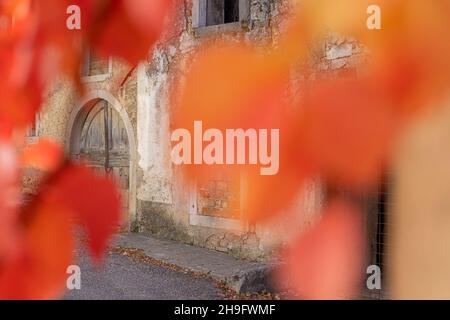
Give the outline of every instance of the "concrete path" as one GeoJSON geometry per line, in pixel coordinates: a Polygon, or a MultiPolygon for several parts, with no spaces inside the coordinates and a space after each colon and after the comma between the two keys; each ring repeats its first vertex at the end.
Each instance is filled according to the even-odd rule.
{"type": "Polygon", "coordinates": [[[270,287],[267,282],[269,266],[261,263],[254,263],[238,260],[226,254],[177,242],[158,239],[136,234],[122,234],[117,236],[116,240],[104,263],[103,267],[99,268],[92,265],[89,257],[83,253],[78,254],[77,262],[81,270],[81,290],[68,291],[63,299],[92,299],[96,300],[109,299],[182,299],[190,300],[213,299],[223,299],[225,296],[223,283],[237,292],[252,292],[269,291],[270,287]]]}
{"type": "Polygon", "coordinates": [[[212,281],[206,278],[196,278],[191,275],[176,271],[160,266],[138,261],[118,253],[110,253],[107,257],[105,264],[102,268],[93,267],[89,258],[84,254],[80,255],[77,262],[81,270],[81,289],[77,290],[67,291],[63,299],[70,300],[114,300],[143,299],[150,300],[154,299],[163,300],[169,299],[174,300],[184,299],[187,300],[222,299],[221,291],[212,281]]]}
{"type": "Polygon", "coordinates": [[[265,291],[271,291],[272,287],[269,280],[271,271],[277,266],[272,264],[242,261],[234,258],[227,254],[207,249],[167,240],[163,240],[137,234],[126,234],[117,236],[116,245],[121,247],[141,249],[146,255],[169,264],[172,264],[191,271],[208,274],[214,279],[225,283],[239,293],[253,293],[265,291]]]}

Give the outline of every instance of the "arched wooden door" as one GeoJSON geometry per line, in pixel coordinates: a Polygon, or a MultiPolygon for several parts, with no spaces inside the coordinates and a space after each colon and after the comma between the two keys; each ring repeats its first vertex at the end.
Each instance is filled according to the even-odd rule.
{"type": "Polygon", "coordinates": [[[71,155],[75,158],[83,160],[85,164],[93,169],[99,174],[108,176],[116,181],[121,193],[123,204],[123,213],[122,226],[126,227],[128,218],[127,215],[128,211],[130,180],[130,159],[129,142],[126,129],[119,113],[109,106],[107,102],[103,100],[98,100],[84,118],[84,122],[81,126],[81,134],[76,154],[71,155]]]}

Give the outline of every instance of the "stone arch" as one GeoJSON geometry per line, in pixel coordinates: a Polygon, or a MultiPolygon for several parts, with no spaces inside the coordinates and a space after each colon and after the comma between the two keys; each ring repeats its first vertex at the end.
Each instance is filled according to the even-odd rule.
{"type": "Polygon", "coordinates": [[[97,102],[101,100],[105,101],[119,114],[124,125],[128,136],[130,164],[129,168],[130,172],[129,177],[129,189],[128,218],[128,230],[130,231],[137,221],[137,215],[136,211],[137,203],[137,184],[136,176],[137,172],[136,151],[136,139],[133,127],[127,112],[118,100],[110,93],[104,90],[95,90],[89,92],[80,99],[72,110],[69,117],[66,131],[65,144],[66,153],[68,156],[80,149],[80,135],[81,137],[84,122],[92,109],[95,108],[97,102]]]}

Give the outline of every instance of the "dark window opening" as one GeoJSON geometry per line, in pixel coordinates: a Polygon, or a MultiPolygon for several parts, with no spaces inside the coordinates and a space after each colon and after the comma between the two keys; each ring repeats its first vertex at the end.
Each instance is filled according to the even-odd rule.
{"type": "Polygon", "coordinates": [[[239,21],[239,1],[237,0],[224,0],[225,2],[224,15],[224,23],[228,23],[237,22],[239,21]]]}
{"type": "Polygon", "coordinates": [[[109,71],[109,59],[102,58],[98,55],[92,50],[86,50],[84,56],[82,68],[82,76],[91,76],[107,74],[109,71]]]}
{"type": "Polygon", "coordinates": [[[209,26],[229,23],[238,22],[239,20],[239,0],[207,0],[206,7],[206,25],[209,26]]]}

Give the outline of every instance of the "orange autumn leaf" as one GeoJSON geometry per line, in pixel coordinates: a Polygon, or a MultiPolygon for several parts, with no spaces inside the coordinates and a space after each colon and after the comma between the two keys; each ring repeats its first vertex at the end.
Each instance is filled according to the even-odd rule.
{"type": "Polygon", "coordinates": [[[246,168],[240,172],[244,175],[243,183],[245,190],[245,198],[243,212],[243,219],[250,222],[263,223],[276,216],[285,213],[286,211],[295,200],[305,185],[306,180],[310,179],[315,173],[311,165],[306,157],[300,153],[297,139],[293,140],[289,138],[292,133],[285,124],[280,131],[279,169],[276,175],[260,175],[260,171],[255,168],[246,168]]]}
{"type": "Polygon", "coordinates": [[[19,241],[22,247],[11,257],[7,257],[0,268],[0,299],[48,299],[56,297],[63,292],[65,283],[67,267],[71,264],[73,252],[73,231],[69,213],[66,208],[46,198],[41,198],[27,209],[23,214],[24,229],[20,232],[23,236],[19,241]]]}
{"type": "Polygon", "coordinates": [[[133,1],[47,0],[39,1],[17,0],[5,0],[0,3],[0,15],[11,23],[4,29],[0,30],[0,68],[4,81],[0,87],[0,158],[2,165],[0,172],[0,297],[33,299],[54,298],[60,293],[66,277],[66,269],[71,260],[73,249],[73,216],[77,216],[87,230],[89,247],[96,258],[100,258],[111,236],[117,229],[120,211],[120,200],[113,182],[105,178],[96,177],[91,171],[65,162],[61,147],[49,141],[42,141],[25,149],[17,160],[9,141],[15,131],[20,132],[34,121],[36,112],[40,109],[45,90],[58,76],[66,76],[79,85],[82,50],[86,47],[100,48],[104,54],[124,57],[134,63],[146,57],[150,48],[160,35],[172,1],[133,1]],[[32,204],[25,207],[20,202],[19,165],[30,166],[49,172],[32,204]],[[81,7],[82,30],[70,30],[65,26],[68,17],[67,8],[74,4],[81,7]],[[129,37],[139,37],[137,47],[129,46],[129,37]]]}
{"type": "Polygon", "coordinates": [[[14,27],[12,23],[5,31],[0,32],[0,70],[6,80],[0,88],[1,103],[0,108],[0,134],[10,136],[14,127],[24,128],[31,123],[42,102],[43,91],[59,76],[66,76],[81,88],[80,77],[83,50],[89,47],[100,50],[105,56],[115,56],[122,57],[134,64],[147,57],[149,50],[162,33],[165,20],[173,11],[172,1],[127,1],[79,0],[74,2],[67,0],[49,0],[32,2],[25,0],[6,0],[0,7],[0,15],[14,18],[14,27]],[[69,16],[67,9],[72,5],[80,6],[81,30],[66,27],[69,16]],[[135,37],[136,45],[130,46],[128,40],[135,37]]]}
{"type": "Polygon", "coordinates": [[[101,258],[108,242],[117,228],[120,204],[115,185],[111,180],[95,176],[91,170],[71,164],[67,164],[62,168],[51,174],[42,187],[39,194],[24,208],[20,220],[16,219],[15,224],[3,225],[13,232],[14,238],[7,239],[16,245],[8,251],[2,250],[3,258],[0,265],[0,298],[11,299],[45,299],[54,298],[61,294],[67,276],[66,271],[72,260],[74,229],[77,219],[86,228],[88,237],[88,245],[93,255],[97,260],[101,258]]]}
{"type": "Polygon", "coordinates": [[[15,40],[8,40],[4,41],[0,41],[0,68],[5,80],[0,88],[0,95],[2,99],[0,106],[0,131],[3,136],[10,136],[14,127],[25,128],[34,118],[35,112],[39,109],[41,101],[41,92],[43,85],[39,78],[37,67],[40,59],[31,52],[27,51],[26,47],[27,43],[19,42],[15,40]],[[25,61],[30,61],[30,64],[24,64],[25,61]]]}
{"type": "Polygon", "coordinates": [[[304,156],[313,164],[318,172],[338,184],[342,183],[352,187],[369,187],[375,185],[384,166],[399,124],[397,114],[391,109],[390,101],[384,97],[382,92],[378,92],[376,87],[363,80],[356,79],[354,80],[343,80],[327,81],[316,84],[299,113],[299,120],[292,124],[297,132],[291,138],[298,143],[299,148],[304,156]]]}
{"type": "Polygon", "coordinates": [[[259,223],[264,222],[268,219],[282,213],[284,209],[288,208],[303,185],[305,179],[301,175],[282,169],[277,175],[269,176],[261,176],[257,174],[253,174],[245,180],[246,191],[245,192],[245,207],[243,210],[243,219],[251,223],[259,223]]]}
{"type": "Polygon", "coordinates": [[[292,62],[304,60],[305,54],[310,48],[311,41],[323,41],[332,34],[349,37],[357,42],[361,47],[366,49],[370,62],[365,66],[370,76],[378,80],[385,79],[378,84],[380,92],[392,92],[398,100],[398,107],[407,113],[422,109],[436,99],[446,94],[450,76],[448,58],[450,54],[450,42],[442,41],[450,27],[450,3],[445,0],[430,1],[412,0],[381,0],[374,3],[367,0],[344,0],[340,1],[324,0],[305,0],[295,6],[294,13],[286,32],[281,37],[280,55],[292,62]],[[375,13],[369,9],[375,6],[380,9],[381,30],[373,30],[367,27],[367,21],[375,13]]]}
{"type": "Polygon", "coordinates": [[[73,238],[73,226],[66,208],[62,205],[42,202],[38,207],[31,222],[26,231],[26,250],[35,264],[34,269],[28,276],[30,280],[26,282],[30,287],[31,292],[37,297],[42,298],[52,298],[62,293],[67,277],[66,269],[72,263],[74,247],[73,238]],[[45,283],[45,287],[40,283],[45,283]]]}
{"type": "Polygon", "coordinates": [[[25,0],[8,0],[4,7],[0,7],[0,14],[9,17],[14,20],[0,35],[0,68],[5,80],[0,88],[0,94],[2,101],[0,108],[0,122],[3,128],[7,125],[8,129],[7,135],[11,134],[13,127],[23,129],[33,121],[36,113],[39,109],[42,101],[43,91],[58,74],[71,72],[74,76],[74,71],[78,66],[80,51],[73,35],[65,26],[67,16],[63,1],[56,2],[61,6],[53,6],[49,11],[47,6],[53,1],[43,1],[33,2],[25,0]],[[47,14],[50,10],[54,14],[47,14]]]}
{"type": "Polygon", "coordinates": [[[418,1],[378,1],[382,14],[382,30],[369,30],[366,25],[368,1],[350,0],[338,1],[318,0],[304,2],[299,5],[287,31],[282,37],[278,56],[292,62],[304,60],[311,38],[325,37],[332,32],[347,36],[352,36],[370,51],[370,60],[362,77],[351,80],[329,80],[324,83],[312,84],[313,89],[298,117],[292,120],[292,132],[288,134],[293,150],[287,150],[287,157],[305,158],[323,178],[354,187],[369,187],[375,185],[387,160],[400,128],[423,110],[433,105],[446,94],[450,80],[447,60],[450,44],[440,39],[449,27],[449,4],[445,1],[430,2],[418,1]]]}
{"type": "Polygon", "coordinates": [[[186,128],[192,126],[193,121],[201,119],[206,126],[220,129],[246,127],[266,127],[272,124],[278,125],[284,111],[279,102],[286,84],[287,75],[284,70],[278,70],[270,61],[250,47],[240,44],[231,44],[219,43],[212,47],[203,47],[197,50],[186,78],[181,82],[175,83],[172,97],[175,126],[186,128]]]}
{"type": "Polygon", "coordinates": [[[428,50],[435,45],[424,42],[420,47],[404,45],[392,46],[389,50],[389,55],[384,55],[377,58],[368,69],[369,73],[367,79],[380,95],[389,100],[391,110],[399,116],[398,123],[406,123],[415,117],[422,115],[424,111],[426,111],[435,106],[440,105],[440,101],[446,96],[450,79],[447,73],[450,69],[446,69],[449,63],[436,56],[443,54],[444,50],[436,48],[436,50],[428,50]]]}
{"type": "Polygon", "coordinates": [[[105,10],[105,15],[101,16],[102,20],[97,21],[90,35],[90,40],[92,44],[99,52],[105,56],[115,56],[123,58],[133,65],[136,65],[139,61],[147,58],[149,51],[162,34],[165,24],[170,25],[169,19],[172,17],[174,8],[174,1],[170,0],[137,0],[133,1],[119,0],[109,2],[108,6],[105,10]],[[132,38],[134,45],[129,45],[132,38]]]}
{"type": "Polygon", "coordinates": [[[290,244],[290,248],[285,252],[286,266],[281,269],[279,276],[282,282],[290,285],[301,298],[312,299],[343,299],[355,297],[362,284],[361,277],[363,273],[364,252],[365,242],[362,216],[358,209],[342,200],[333,200],[322,212],[320,220],[297,239],[290,244]]]}
{"type": "MultiPolygon", "coordinates": [[[[276,176],[263,177],[244,167],[249,174],[245,213],[249,220],[263,220],[279,212],[294,196],[306,175],[318,174],[335,182],[358,187],[372,186],[376,183],[400,128],[409,118],[446,94],[450,80],[450,42],[444,40],[450,27],[450,6],[447,0],[426,1],[420,0],[397,1],[381,0],[383,30],[370,32],[366,27],[366,9],[371,2],[362,0],[305,0],[286,36],[281,36],[280,47],[274,55],[262,56],[254,49],[235,44],[215,46],[198,54],[186,78],[185,91],[175,93],[181,101],[176,108],[175,125],[190,129],[194,120],[203,120],[206,128],[280,128],[283,139],[289,140],[281,148],[280,172],[276,176]],[[288,67],[306,58],[308,42],[314,35],[326,33],[330,30],[353,36],[367,45],[371,52],[372,68],[364,79],[323,83],[315,85],[303,108],[290,115],[285,113],[285,79],[288,67]]],[[[23,128],[34,120],[35,113],[40,107],[43,90],[60,71],[78,82],[82,45],[98,48],[103,54],[122,57],[134,64],[147,57],[148,51],[162,33],[162,28],[171,1],[156,0],[76,1],[82,8],[82,32],[69,31],[64,27],[69,0],[40,0],[34,2],[38,12],[26,12],[26,0],[9,0],[6,12],[22,11],[13,34],[0,34],[0,70],[6,80],[0,88],[0,138],[8,137],[15,128],[23,128]]],[[[119,203],[112,182],[94,176],[89,170],[71,165],[49,178],[50,183],[40,191],[51,201],[27,212],[36,216],[23,232],[19,232],[17,218],[18,204],[17,165],[0,143],[0,159],[7,164],[0,170],[0,251],[2,258],[0,269],[0,283],[9,284],[7,296],[48,297],[56,293],[62,268],[68,258],[69,242],[65,235],[68,212],[76,213],[87,227],[91,249],[96,257],[100,255],[117,224],[119,203]],[[50,242],[61,242],[61,259],[48,255],[50,242]],[[35,282],[42,278],[48,283],[41,288],[35,288],[35,282]]],[[[349,274],[357,274],[358,248],[348,253],[350,245],[365,243],[359,235],[362,226],[348,213],[356,210],[341,202],[334,202],[324,211],[325,217],[300,241],[287,258],[292,262],[288,268],[300,293],[310,298],[335,297],[352,292],[355,287],[349,274]],[[326,263],[335,264],[340,272],[327,268],[326,263]]],[[[52,171],[60,165],[56,149],[48,145],[26,153],[24,162],[52,171]]],[[[216,167],[197,166],[188,168],[191,177],[202,178],[217,171],[216,167]]]]}
{"type": "Polygon", "coordinates": [[[448,44],[436,41],[442,34],[432,34],[431,31],[443,31],[449,26],[450,4],[445,0],[428,1],[414,0],[379,0],[375,2],[368,0],[343,0],[339,1],[327,0],[305,0],[294,5],[293,18],[286,32],[281,36],[287,40],[282,43],[288,45],[293,42],[295,36],[301,36],[303,42],[307,35],[310,39],[314,37],[319,38],[333,33],[353,37],[378,52],[388,49],[387,45],[395,45],[395,40],[408,43],[412,46],[416,45],[411,40],[416,39],[419,43],[425,41],[434,42],[436,46],[448,47],[448,44]],[[374,7],[379,8],[380,15],[381,29],[373,29],[368,27],[368,22],[373,21],[375,11],[374,7]]]}
{"type": "Polygon", "coordinates": [[[22,151],[20,159],[21,165],[24,167],[31,167],[45,171],[50,172],[56,171],[62,164],[64,159],[63,151],[61,146],[55,142],[48,140],[40,140],[40,141],[27,147],[22,151]]]}
{"type": "Polygon", "coordinates": [[[39,16],[40,35],[39,39],[46,45],[51,44],[56,45],[59,51],[59,60],[62,64],[62,69],[76,79],[79,68],[82,46],[94,49],[105,57],[119,57],[127,60],[130,64],[135,65],[141,60],[146,59],[150,50],[162,34],[165,26],[170,26],[170,19],[174,13],[174,0],[136,0],[132,1],[118,0],[113,1],[95,0],[80,0],[76,1],[64,0],[48,0],[40,1],[37,7],[41,14],[39,16]],[[81,18],[81,29],[70,30],[65,26],[68,18],[67,8],[72,5],[80,6],[81,18]],[[54,14],[49,15],[41,13],[50,11],[54,14]],[[130,38],[134,40],[132,47],[129,42],[130,38]],[[55,30],[55,26],[61,27],[55,30]]]}
{"type": "MultiPolygon", "coordinates": [[[[173,84],[172,98],[173,124],[174,128],[185,128],[192,132],[194,121],[202,121],[203,130],[212,129],[224,130],[229,129],[280,129],[287,112],[287,103],[283,98],[286,89],[287,79],[286,70],[277,68],[277,60],[259,55],[253,48],[239,44],[230,44],[218,43],[212,47],[202,47],[197,51],[186,78],[173,84]]],[[[183,167],[189,179],[197,179],[202,176],[209,176],[218,166],[196,165],[183,167]]],[[[228,171],[233,171],[237,174],[242,168],[227,166],[228,171]]]]}

